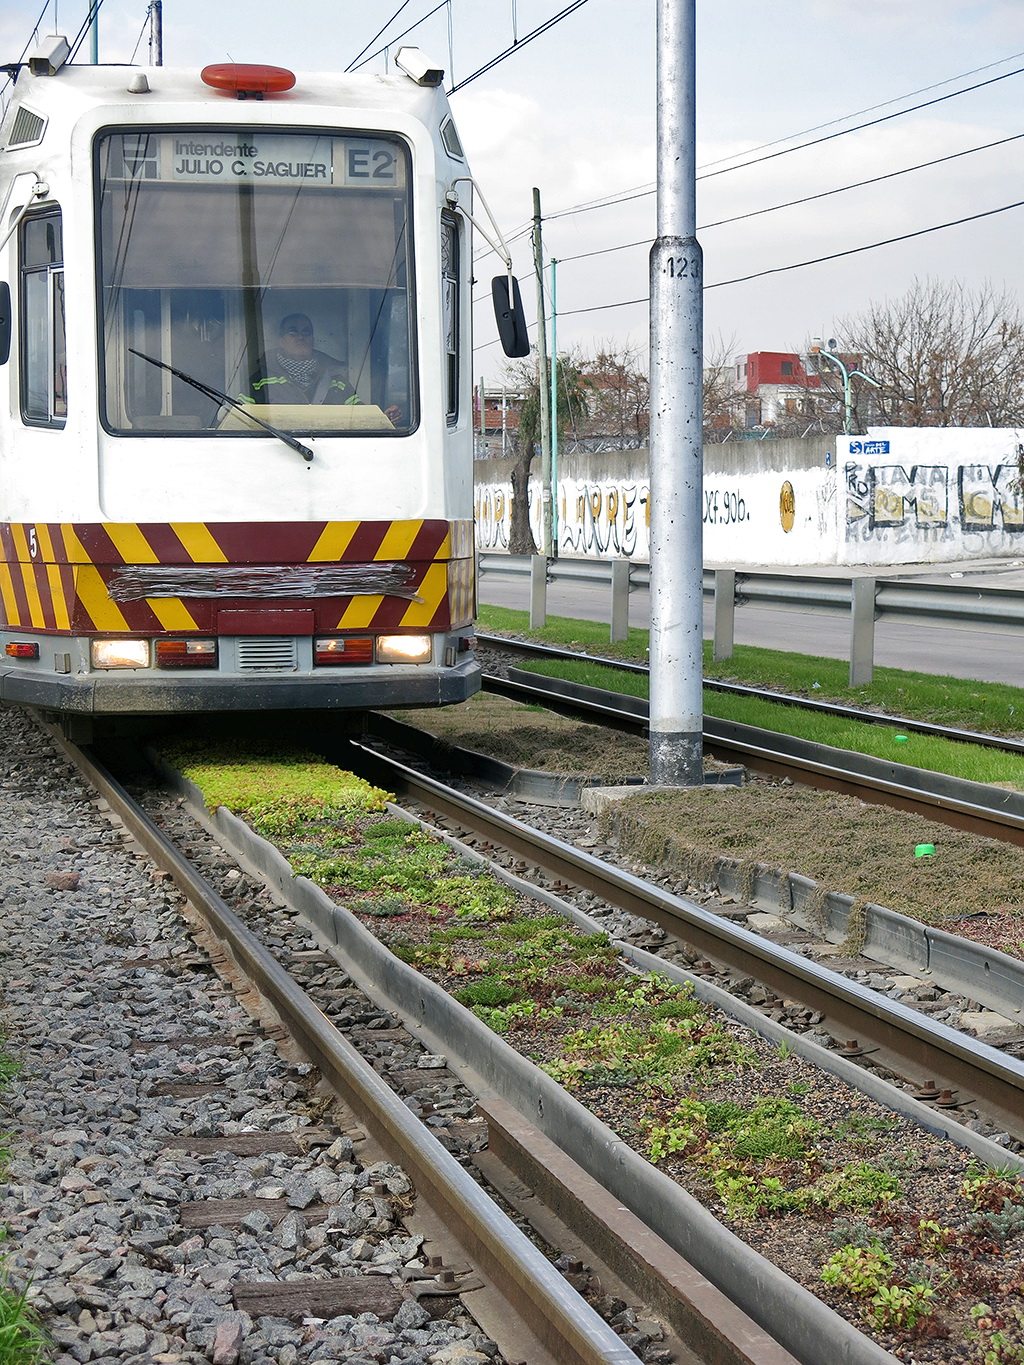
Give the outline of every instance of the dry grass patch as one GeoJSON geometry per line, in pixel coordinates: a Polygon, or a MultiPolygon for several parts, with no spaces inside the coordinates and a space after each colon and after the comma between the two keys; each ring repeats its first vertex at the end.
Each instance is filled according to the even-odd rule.
{"type": "Polygon", "coordinates": [[[1019,953],[1024,927],[1024,850],[953,829],[904,812],[866,804],[850,796],[755,781],[742,788],[725,787],[640,795],[621,801],[603,819],[615,825],[621,849],[654,864],[671,864],[697,883],[705,881],[717,856],[800,872],[832,890],[868,900],[927,923],[945,927],[966,916],[984,914],[1010,920],[1010,943],[996,945],[1019,953]],[[936,846],[933,858],[915,858],[915,847],[925,842],[936,846]]]}
{"type": "Polygon", "coordinates": [[[598,726],[580,723],[537,707],[525,705],[486,693],[479,693],[466,702],[454,706],[392,713],[397,720],[406,721],[452,744],[488,755],[515,766],[574,776],[620,777],[645,775],[648,767],[648,747],[645,740],[598,726]]]}

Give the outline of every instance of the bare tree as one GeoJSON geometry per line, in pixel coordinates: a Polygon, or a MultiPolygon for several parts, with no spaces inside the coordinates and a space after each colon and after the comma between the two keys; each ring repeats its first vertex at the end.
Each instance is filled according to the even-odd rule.
{"type": "MultiPolygon", "coordinates": [[[[872,304],[864,314],[840,323],[843,351],[858,356],[861,367],[882,385],[876,390],[854,384],[850,387],[858,409],[867,408],[866,419],[888,425],[941,426],[1016,426],[1024,424],[1024,319],[1013,297],[988,285],[971,292],[962,281],[917,280],[902,297],[872,304]]],[[[841,390],[841,380],[821,369],[823,386],[841,390]]]]}
{"type": "Polygon", "coordinates": [[[649,428],[649,382],[643,356],[638,346],[627,344],[618,349],[610,343],[603,343],[592,360],[579,354],[572,357],[588,388],[587,413],[579,425],[577,434],[586,437],[601,437],[620,442],[623,446],[646,439],[649,428]]]}

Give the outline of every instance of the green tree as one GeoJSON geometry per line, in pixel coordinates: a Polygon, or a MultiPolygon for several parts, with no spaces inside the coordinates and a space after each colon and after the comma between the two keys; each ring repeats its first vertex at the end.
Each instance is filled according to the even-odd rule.
{"type": "MultiPolygon", "coordinates": [[[[540,436],[540,399],[537,361],[532,357],[509,368],[507,381],[524,395],[519,410],[519,425],[514,441],[514,461],[511,473],[512,494],[511,498],[509,550],[514,554],[535,554],[539,552],[530,526],[529,509],[529,478],[534,459],[538,453],[540,436]]],[[[558,382],[555,420],[560,441],[568,431],[578,432],[588,415],[588,399],[593,387],[578,356],[571,354],[558,357],[558,382]]],[[[544,402],[550,402],[550,378],[544,384],[544,402]]]]}

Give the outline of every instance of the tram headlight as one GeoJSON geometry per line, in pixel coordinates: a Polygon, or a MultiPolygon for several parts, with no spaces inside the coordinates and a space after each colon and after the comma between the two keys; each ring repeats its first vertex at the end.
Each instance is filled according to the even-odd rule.
{"type": "Polygon", "coordinates": [[[377,663],[407,663],[418,664],[430,662],[432,647],[431,637],[427,635],[393,635],[377,637],[377,663]]]}
{"type": "Polygon", "coordinates": [[[94,639],[91,643],[91,665],[95,669],[149,668],[150,664],[150,644],[148,640],[132,639],[94,639]]]}

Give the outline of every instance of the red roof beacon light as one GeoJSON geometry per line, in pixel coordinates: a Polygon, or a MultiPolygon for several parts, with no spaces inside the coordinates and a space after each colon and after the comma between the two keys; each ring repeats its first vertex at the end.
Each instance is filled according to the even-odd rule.
{"type": "Polygon", "coordinates": [[[254,98],[262,99],[264,94],[284,92],[294,87],[296,78],[294,74],[286,69],[274,66],[250,64],[214,64],[204,68],[201,73],[202,82],[215,89],[235,93],[238,99],[254,98]]]}

